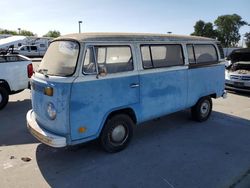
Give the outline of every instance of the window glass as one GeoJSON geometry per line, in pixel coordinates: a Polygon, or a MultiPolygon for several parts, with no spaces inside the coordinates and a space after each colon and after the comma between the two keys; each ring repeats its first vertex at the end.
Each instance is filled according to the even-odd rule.
{"type": "Polygon", "coordinates": [[[194,48],[196,60],[197,63],[204,63],[213,62],[217,62],[218,59],[217,56],[216,50],[214,46],[212,45],[194,45],[194,48]]]}
{"type": "Polygon", "coordinates": [[[107,54],[106,53],[107,51],[105,47],[98,47],[97,49],[96,47],[97,61],[99,63],[105,63],[106,56],[107,54]]]}
{"type": "Polygon", "coordinates": [[[42,48],[45,48],[46,47],[45,44],[40,44],[41,49],[42,48]]]}
{"type": "Polygon", "coordinates": [[[159,68],[163,67],[174,66],[183,65],[184,63],[183,58],[182,49],[181,45],[175,45],[170,44],[172,45],[154,45],[142,46],[141,49],[143,63],[143,67],[146,68],[152,68],[150,67],[159,68]],[[152,60],[150,56],[150,51],[151,51],[152,56],[152,60]],[[152,61],[153,63],[153,64],[151,63],[152,61]]]}
{"type": "Polygon", "coordinates": [[[133,62],[132,55],[130,47],[126,46],[95,46],[94,48],[88,49],[85,56],[84,67],[84,73],[96,73],[95,65],[94,54],[96,55],[96,60],[98,64],[99,70],[99,74],[101,71],[101,73],[105,72],[106,74],[109,73],[115,73],[128,71],[132,71],[133,69],[133,62]]]}
{"type": "Polygon", "coordinates": [[[220,54],[220,58],[223,59],[225,58],[223,49],[221,45],[222,44],[217,44],[220,54]]]}
{"type": "Polygon", "coordinates": [[[193,45],[187,45],[188,59],[189,63],[191,63],[191,64],[195,63],[194,51],[193,50],[193,45]]]}
{"type": "Polygon", "coordinates": [[[153,67],[150,54],[150,50],[149,46],[142,46],[141,48],[141,52],[142,56],[143,66],[145,69],[150,68],[152,68],[153,67]]]}
{"type": "Polygon", "coordinates": [[[166,67],[167,65],[166,57],[167,53],[167,49],[166,46],[151,46],[152,59],[153,61],[154,67],[166,67]]]}
{"type": "Polygon", "coordinates": [[[45,71],[47,75],[64,76],[68,76],[72,75],[75,71],[76,66],[78,57],[79,49],[80,48],[78,43],[71,41],[56,41],[51,43],[44,57],[43,58],[38,71],[42,73],[45,71]]]}
{"type": "Polygon", "coordinates": [[[84,73],[89,74],[96,74],[96,67],[95,63],[94,58],[93,48],[91,47],[92,48],[87,48],[85,55],[84,64],[83,69],[84,73]]]}
{"type": "Polygon", "coordinates": [[[36,51],[37,49],[37,47],[35,46],[31,46],[31,50],[32,50],[36,51]]]}

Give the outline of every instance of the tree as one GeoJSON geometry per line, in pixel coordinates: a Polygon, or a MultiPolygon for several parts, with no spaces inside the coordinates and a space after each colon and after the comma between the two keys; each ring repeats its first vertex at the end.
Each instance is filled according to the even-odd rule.
{"type": "Polygon", "coordinates": [[[59,31],[53,30],[55,31],[50,31],[46,34],[42,36],[44,37],[50,37],[55,38],[60,36],[61,35],[59,31]]]}
{"type": "Polygon", "coordinates": [[[247,24],[246,22],[242,20],[242,19],[239,15],[235,14],[231,14],[233,15],[223,15],[218,17],[214,22],[216,27],[217,27],[218,39],[220,41],[221,41],[222,46],[227,47],[231,47],[236,46],[236,45],[240,39],[239,29],[243,26],[247,24]]]}
{"type": "Polygon", "coordinates": [[[246,39],[246,45],[249,49],[250,47],[250,32],[249,32],[244,35],[246,39]]]}
{"type": "Polygon", "coordinates": [[[6,30],[8,29],[2,29],[4,30],[0,30],[0,34],[7,34],[14,35],[18,35],[16,31],[6,30]]]}
{"type": "Polygon", "coordinates": [[[5,30],[0,30],[0,34],[5,34],[16,35],[31,36],[35,36],[33,35],[35,34],[30,31],[24,30],[20,30],[20,34],[19,34],[15,31],[4,29],[5,30]]]}
{"type": "Polygon", "coordinates": [[[19,35],[28,36],[35,36],[33,32],[25,30],[21,30],[19,35]]]}
{"type": "Polygon", "coordinates": [[[206,23],[202,20],[198,20],[200,21],[197,21],[194,27],[194,32],[190,35],[200,36],[212,38],[216,38],[217,36],[217,32],[214,30],[213,25],[211,22],[206,23]]]}

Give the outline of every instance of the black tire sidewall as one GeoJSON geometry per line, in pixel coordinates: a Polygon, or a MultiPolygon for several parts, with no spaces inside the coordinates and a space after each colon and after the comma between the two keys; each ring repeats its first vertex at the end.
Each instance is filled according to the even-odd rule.
{"type": "Polygon", "coordinates": [[[212,102],[211,97],[202,97],[196,104],[193,108],[192,106],[192,115],[193,119],[200,122],[205,121],[209,118],[212,111],[212,102]],[[209,104],[209,111],[206,116],[203,116],[201,110],[201,108],[205,101],[206,102],[209,104]]]}
{"type": "Polygon", "coordinates": [[[133,128],[134,124],[132,120],[128,115],[124,114],[119,114],[112,117],[106,122],[104,127],[101,133],[100,138],[101,144],[104,150],[111,153],[117,152],[123,150],[129,143],[133,135],[133,128]],[[126,139],[121,143],[116,143],[112,142],[110,136],[114,128],[119,125],[123,125],[126,131],[126,139]]]}
{"type": "Polygon", "coordinates": [[[3,87],[0,87],[0,94],[2,98],[2,101],[0,101],[0,110],[4,108],[7,104],[9,99],[8,91],[3,87]]]}

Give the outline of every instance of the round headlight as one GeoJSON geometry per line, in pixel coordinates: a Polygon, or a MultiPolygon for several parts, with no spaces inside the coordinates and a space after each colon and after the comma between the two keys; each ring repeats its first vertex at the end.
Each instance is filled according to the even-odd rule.
{"type": "Polygon", "coordinates": [[[48,115],[52,121],[53,120],[56,118],[56,110],[53,104],[54,103],[48,103],[47,110],[48,115]]]}

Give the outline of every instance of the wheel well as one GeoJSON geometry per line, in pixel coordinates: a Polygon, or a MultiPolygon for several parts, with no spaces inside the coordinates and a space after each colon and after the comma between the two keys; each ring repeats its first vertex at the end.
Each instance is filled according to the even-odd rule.
{"type": "Polygon", "coordinates": [[[217,98],[217,97],[216,93],[209,95],[211,98],[217,98]]]}
{"type": "Polygon", "coordinates": [[[120,114],[125,114],[129,116],[133,121],[136,125],[137,121],[137,120],[134,110],[130,108],[127,108],[118,110],[112,112],[108,115],[107,120],[111,118],[115,115],[120,114]]]}
{"type": "Polygon", "coordinates": [[[0,86],[5,88],[8,92],[10,92],[10,88],[8,83],[4,80],[0,80],[0,86]]]}

